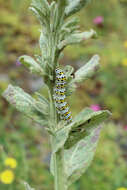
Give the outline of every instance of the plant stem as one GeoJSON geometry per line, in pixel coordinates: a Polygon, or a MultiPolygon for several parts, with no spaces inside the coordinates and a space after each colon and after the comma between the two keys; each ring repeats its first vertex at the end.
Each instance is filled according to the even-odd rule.
{"type": "MultiPolygon", "coordinates": [[[[64,19],[65,0],[61,1],[62,0],[58,0],[58,12],[57,21],[58,22],[52,24],[54,24],[54,30],[53,32],[50,28],[49,39],[49,55],[51,63],[51,64],[53,67],[52,74],[54,74],[54,71],[56,67],[56,65],[58,61],[59,53],[57,47],[59,39],[59,30],[64,19]],[[55,27],[55,24],[57,23],[57,27],[55,27]]],[[[64,159],[64,147],[57,152],[53,153],[53,160],[54,178],[54,190],[67,190],[67,186],[65,174],[64,159]]],[[[58,129],[57,124],[58,124],[57,117],[57,113],[56,108],[54,104],[53,95],[53,83],[49,82],[50,100],[50,110],[51,124],[51,128],[55,129],[56,130],[58,129]]],[[[52,136],[52,140],[56,137],[54,136],[52,136]]],[[[51,142],[51,147],[52,145],[52,141],[51,142]]]]}
{"type": "Polygon", "coordinates": [[[53,157],[54,163],[54,180],[55,178],[54,182],[55,181],[54,185],[54,189],[57,190],[67,190],[66,178],[65,177],[64,166],[63,153],[63,149],[60,149],[59,151],[55,153],[53,157]]]}
{"type": "MultiPolygon", "coordinates": [[[[62,148],[58,151],[59,152],[53,153],[52,157],[53,155],[53,161],[54,177],[54,190],[67,190],[66,179],[65,175],[64,158],[64,147],[62,148]]],[[[52,104],[51,106],[52,114],[51,112],[52,122],[54,123],[51,123],[51,127],[54,127],[52,128],[57,129],[57,124],[56,109],[53,102],[53,97],[52,95],[53,91],[51,91],[53,90],[49,91],[50,97],[50,103],[52,104]]],[[[52,147],[53,138],[57,138],[54,136],[52,136],[51,145],[52,147]]],[[[53,147],[52,148],[53,150],[53,147]]]]}

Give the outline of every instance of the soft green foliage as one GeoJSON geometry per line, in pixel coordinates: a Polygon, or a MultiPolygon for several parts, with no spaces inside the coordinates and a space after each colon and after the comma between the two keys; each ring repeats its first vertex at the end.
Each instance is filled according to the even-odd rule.
{"type": "Polygon", "coordinates": [[[89,169],[80,179],[75,185],[71,186],[70,190],[83,189],[99,190],[100,189],[105,190],[109,189],[113,190],[122,187],[127,187],[126,177],[127,177],[126,167],[126,163],[124,163],[121,156],[121,152],[119,148],[116,139],[117,141],[117,136],[119,132],[118,126],[113,124],[114,123],[110,123],[105,125],[103,126],[105,126],[101,136],[99,142],[94,160],[94,161],[89,169]],[[92,181],[94,185],[91,185],[91,181],[92,181]]]}
{"type": "MultiPolygon", "coordinates": [[[[121,153],[118,140],[120,135],[120,143],[125,146],[126,144],[126,133],[122,126],[126,121],[127,98],[126,97],[127,87],[126,83],[127,79],[127,68],[121,64],[122,60],[126,57],[127,50],[124,46],[127,31],[126,18],[126,13],[127,5],[126,0],[115,1],[116,0],[109,0],[108,3],[104,0],[100,1],[95,0],[88,4],[87,8],[83,9],[79,15],[81,27],[83,29],[89,30],[91,27],[95,29],[99,35],[99,38],[94,40],[85,41],[80,45],[70,46],[64,50],[65,55],[63,59],[61,55],[63,65],[70,64],[74,67],[73,70],[77,70],[81,66],[88,61],[93,54],[99,54],[101,57],[101,71],[94,74],[93,80],[88,80],[78,87],[77,91],[71,95],[69,101],[73,115],[75,115],[85,107],[98,102],[102,108],[108,107],[113,113],[113,118],[117,119],[118,126],[111,123],[104,125],[104,126],[94,159],[91,166],[79,180],[68,189],[71,190],[79,190],[83,189],[98,190],[115,190],[121,187],[127,187],[127,177],[126,164],[122,158],[126,159],[126,149],[121,153]],[[104,16],[104,27],[99,28],[92,23],[92,20],[99,15],[104,16]],[[125,135],[123,140],[122,134],[125,135]],[[102,87],[100,91],[99,85],[102,87]],[[119,130],[123,133],[121,134],[119,130]]],[[[44,190],[53,189],[53,180],[49,172],[49,168],[47,165],[47,155],[49,150],[48,145],[48,141],[45,133],[34,123],[21,116],[18,112],[1,97],[0,100],[0,151],[2,160],[0,160],[1,172],[4,167],[3,162],[4,158],[3,157],[4,153],[9,156],[15,157],[18,163],[13,184],[7,185],[0,183],[0,189],[5,190],[23,190],[25,189],[22,181],[26,181],[37,190],[42,189],[44,190]],[[1,151],[3,146],[5,152],[1,151]]],[[[19,85],[23,87],[24,91],[31,92],[34,92],[29,83],[37,76],[32,75],[25,70],[23,66],[17,68],[15,65],[16,60],[19,55],[30,55],[36,60],[33,55],[39,53],[37,42],[40,27],[37,21],[27,10],[30,0],[0,0],[0,28],[0,70],[1,74],[5,73],[8,75],[8,79],[0,78],[0,95],[7,87],[9,82],[16,86],[19,85]]],[[[40,89],[40,93],[47,94],[44,89],[40,89]]]]}
{"type": "Polygon", "coordinates": [[[66,15],[69,16],[72,14],[73,14],[78,11],[82,8],[84,7],[82,6],[84,6],[90,1],[88,0],[67,0],[67,6],[65,10],[66,15]]]}
{"type": "MultiPolygon", "coordinates": [[[[106,119],[109,115],[108,111],[104,111],[94,112],[90,109],[85,109],[80,113],[79,113],[71,124],[66,127],[63,128],[56,131],[55,136],[53,143],[53,153],[55,153],[60,150],[64,144],[66,149],[64,154],[65,172],[67,176],[69,185],[80,177],[83,172],[84,174],[84,172],[90,164],[93,157],[95,151],[101,127],[98,127],[101,122],[106,119]],[[68,162],[70,156],[70,154],[73,159],[72,159],[68,162]],[[73,175],[71,174],[74,173],[73,175]]],[[[54,175],[53,161],[52,159],[51,167],[51,171],[54,175]]]]}
{"type": "MultiPolygon", "coordinates": [[[[85,41],[80,45],[70,46],[64,50],[65,56],[63,60],[61,60],[65,63],[70,62],[75,69],[83,65],[88,61],[92,54],[100,54],[101,58],[101,72],[96,73],[96,78],[90,82],[90,81],[82,85],[83,90],[85,91],[84,106],[88,106],[93,103],[98,102],[103,108],[108,107],[113,113],[113,118],[117,120],[121,119],[125,124],[126,120],[126,109],[127,105],[126,92],[126,87],[127,73],[126,66],[123,66],[122,63],[123,59],[126,58],[126,48],[124,47],[124,43],[126,40],[127,27],[126,26],[126,9],[127,3],[120,1],[109,0],[109,4],[107,4],[105,0],[102,0],[101,5],[98,1],[94,0],[87,4],[87,8],[80,12],[79,17],[80,17],[81,29],[86,28],[88,31],[91,27],[95,29],[99,35],[99,37],[97,40],[85,41]],[[99,15],[104,17],[103,28],[94,26],[93,21],[94,18],[99,15]],[[98,81],[101,82],[102,89],[96,94],[96,85],[98,85],[98,81]],[[108,95],[112,90],[111,102],[108,95]],[[112,11],[112,7],[115,7],[113,13],[112,11]],[[90,98],[92,93],[92,95],[95,98],[90,98]]],[[[7,2],[0,0],[0,21],[1,29],[0,34],[1,38],[0,43],[0,54],[1,72],[7,73],[9,77],[9,80],[4,82],[0,80],[0,88],[1,92],[6,88],[9,82],[17,83],[16,85],[29,82],[27,76],[30,76],[25,70],[21,68],[17,70],[14,65],[18,56],[23,54],[30,55],[34,58],[33,55],[34,54],[40,53],[37,43],[37,39],[40,32],[40,27],[38,23],[35,19],[27,10],[31,0],[23,0],[25,1],[17,0],[9,0],[7,2]]],[[[22,84],[23,86],[31,91],[29,85],[26,86],[22,84]]]]}
{"type": "MultiPolygon", "coordinates": [[[[97,102],[104,107],[108,107],[113,113],[113,117],[116,121],[121,120],[126,124],[126,109],[127,105],[126,92],[126,88],[127,72],[126,65],[123,65],[123,61],[127,56],[127,49],[124,44],[127,40],[126,35],[127,31],[126,22],[126,15],[127,3],[120,3],[123,1],[115,0],[110,0],[108,4],[105,0],[101,0],[101,5],[99,1],[93,1],[89,4],[87,9],[84,10],[79,14],[81,19],[81,24],[82,28],[87,27],[85,28],[93,27],[94,24],[94,29],[96,29],[99,35],[98,39],[88,43],[83,43],[82,46],[77,45],[76,47],[73,46],[66,48],[65,53],[68,59],[83,64],[85,59],[87,61],[92,54],[100,53],[101,57],[101,62],[102,66],[101,68],[101,72],[98,73],[94,79],[94,85],[93,82],[89,82],[89,85],[83,85],[84,91],[86,91],[86,98],[91,104],[91,98],[89,101],[89,95],[95,98],[93,102],[97,102]],[[95,25],[92,20],[98,16],[102,16],[104,20],[101,26],[95,25]],[[100,84],[100,90],[98,85],[98,81],[100,84]],[[114,10],[112,13],[112,8],[114,10]],[[108,95],[111,94],[111,96],[108,95]]],[[[80,67],[80,64],[77,64],[75,68],[80,67]]]]}
{"type": "Polygon", "coordinates": [[[75,77],[74,81],[78,83],[79,82],[85,82],[83,81],[89,78],[89,77],[93,75],[93,74],[97,69],[99,65],[99,59],[100,59],[98,55],[96,55],[92,57],[90,61],[83,66],[77,71],[75,73],[75,77]]]}
{"type": "Polygon", "coordinates": [[[69,126],[72,126],[67,128],[69,129],[70,127],[69,134],[69,138],[67,140],[66,145],[65,143],[66,148],[70,148],[74,145],[79,141],[83,140],[85,136],[85,138],[89,137],[94,129],[95,128],[97,128],[102,122],[108,118],[111,113],[108,111],[107,110],[94,112],[94,111],[88,108],[86,108],[80,112],[74,119],[74,123],[73,121],[71,125],[69,126]]]}
{"type": "MultiPolygon", "coordinates": [[[[47,190],[52,189],[53,185],[53,180],[49,174],[49,170],[45,161],[46,156],[49,150],[49,143],[44,132],[41,128],[35,127],[31,127],[35,123],[31,123],[28,119],[21,116],[19,118],[17,114],[16,120],[12,122],[11,128],[5,124],[5,118],[0,118],[1,123],[0,124],[1,130],[0,139],[0,143],[4,148],[6,154],[10,155],[15,157],[18,163],[15,175],[15,180],[12,184],[8,186],[0,183],[0,188],[4,190],[8,190],[12,186],[13,190],[25,190],[24,186],[21,181],[28,181],[31,187],[35,189],[42,189],[47,190]],[[5,126],[7,127],[5,131],[5,126]]],[[[119,145],[116,139],[119,134],[119,126],[112,123],[106,123],[102,131],[101,135],[94,160],[89,168],[83,176],[74,184],[68,190],[78,190],[87,188],[93,190],[101,189],[105,190],[109,189],[113,190],[123,186],[127,187],[126,179],[127,175],[126,168],[126,164],[122,157],[121,158],[121,153],[119,145]],[[95,185],[91,187],[91,180],[95,185]]],[[[1,157],[3,159],[4,152],[0,149],[1,157]]],[[[8,122],[6,118],[6,123],[10,123],[9,115],[8,116],[8,122]]],[[[2,162],[0,159],[1,167],[4,167],[2,162]]],[[[9,109],[7,113],[9,114],[9,109]]]]}
{"type": "MultiPolygon", "coordinates": [[[[88,31],[90,32],[77,33],[77,32],[70,35],[70,32],[68,36],[67,34],[67,37],[64,38],[58,45],[58,49],[60,50],[64,48],[68,45],[79,43],[83,41],[84,40],[86,40],[92,37],[95,37],[96,36],[96,32],[93,30],[88,31]]],[[[69,28],[65,28],[65,29],[69,31],[69,28]]]]}
{"type": "Polygon", "coordinates": [[[110,114],[110,112],[106,111],[102,111],[94,112],[90,109],[86,108],[75,117],[73,122],[69,125],[64,127],[62,124],[63,123],[57,124],[60,125],[60,129],[59,129],[55,132],[54,133],[55,136],[53,142],[53,153],[57,152],[65,143],[65,148],[70,148],[80,140],[84,139],[84,137],[86,137],[90,135],[92,128],[94,129],[97,126],[104,120],[107,119],[110,114]]]}
{"type": "Polygon", "coordinates": [[[96,149],[96,147],[98,140],[98,135],[99,137],[101,127],[97,127],[91,131],[90,135],[86,137],[80,141],[74,146],[71,148],[67,150],[65,150],[65,154],[64,156],[67,176],[68,178],[68,185],[70,185],[78,179],[86,170],[90,164],[93,158],[94,153],[96,149]]]}
{"type": "Polygon", "coordinates": [[[7,100],[21,112],[22,112],[34,120],[39,123],[47,124],[48,117],[48,113],[49,107],[48,102],[36,100],[29,95],[30,94],[25,93],[22,89],[18,87],[14,87],[11,85],[9,85],[7,89],[4,93],[3,96],[5,96],[7,100]]]}
{"type": "MultiPolygon", "coordinates": [[[[32,0],[30,10],[32,10],[40,22],[42,28],[39,42],[41,55],[36,55],[36,61],[29,56],[24,55],[19,57],[19,61],[27,67],[32,72],[42,76],[48,91],[49,100],[44,98],[44,96],[37,94],[38,98],[37,100],[25,92],[20,88],[9,85],[7,89],[3,94],[7,101],[8,101],[19,110],[38,123],[45,126],[50,135],[52,152],[51,167],[52,174],[54,175],[55,186],[55,190],[65,190],[84,173],[90,164],[93,158],[99,137],[100,131],[101,129],[100,124],[110,116],[110,111],[103,111],[95,112],[89,109],[83,109],[74,119],[70,124],[60,120],[57,113],[53,98],[53,90],[55,78],[55,69],[60,66],[59,60],[63,49],[69,45],[85,41],[96,36],[96,33],[93,29],[88,32],[81,32],[78,28],[77,20],[72,18],[70,20],[66,20],[66,18],[78,11],[86,4],[87,0],[76,0],[70,1],[62,0],[64,1],[58,0],[58,2],[53,1],[50,5],[47,0],[39,1],[41,0],[32,0]]],[[[99,56],[95,55],[87,64],[75,72],[74,78],[72,77],[73,67],[67,67],[63,68],[67,77],[67,92],[69,96],[76,88],[76,83],[82,82],[89,77],[93,75],[94,71],[98,68],[99,62],[99,56]],[[72,83],[73,89],[70,88],[72,83]]],[[[29,184],[26,189],[30,189],[29,184]]]]}
{"type": "Polygon", "coordinates": [[[36,74],[43,76],[44,74],[44,72],[40,66],[32,57],[25,55],[23,57],[22,55],[19,59],[19,63],[20,62],[30,69],[30,71],[35,73],[36,74]]]}

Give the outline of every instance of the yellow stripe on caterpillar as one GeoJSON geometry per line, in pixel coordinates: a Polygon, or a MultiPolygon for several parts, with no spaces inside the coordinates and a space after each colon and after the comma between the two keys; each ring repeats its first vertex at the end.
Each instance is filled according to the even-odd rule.
{"type": "Polygon", "coordinates": [[[66,102],[66,94],[65,96],[66,92],[65,94],[66,90],[65,88],[66,84],[66,80],[67,80],[66,76],[64,72],[61,68],[58,68],[55,70],[56,78],[54,89],[54,97],[53,95],[55,103],[55,104],[57,111],[57,112],[60,116],[60,120],[61,119],[65,121],[67,121],[67,123],[73,122],[72,121],[72,116],[70,110],[69,112],[69,107],[67,103],[66,102]]]}

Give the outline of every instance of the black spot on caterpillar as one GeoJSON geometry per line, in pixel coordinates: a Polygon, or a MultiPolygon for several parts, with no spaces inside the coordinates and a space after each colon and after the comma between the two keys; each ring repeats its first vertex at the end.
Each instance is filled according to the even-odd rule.
{"type": "Polygon", "coordinates": [[[65,121],[67,121],[67,123],[70,123],[72,120],[72,116],[70,110],[69,112],[69,107],[66,101],[66,94],[65,96],[66,88],[65,90],[66,84],[66,76],[64,72],[61,68],[57,68],[55,71],[56,77],[54,89],[54,93],[53,97],[55,102],[55,104],[57,111],[60,116],[61,119],[65,121]]]}

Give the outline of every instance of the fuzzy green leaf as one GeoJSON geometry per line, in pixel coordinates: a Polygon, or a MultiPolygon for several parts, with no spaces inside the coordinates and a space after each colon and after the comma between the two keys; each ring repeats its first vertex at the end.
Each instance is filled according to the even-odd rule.
{"type": "Polygon", "coordinates": [[[50,6],[50,28],[52,32],[57,30],[58,18],[58,4],[54,1],[53,1],[50,6]]]}
{"type": "Polygon", "coordinates": [[[66,148],[69,148],[74,145],[80,140],[84,138],[84,137],[88,135],[92,128],[94,128],[94,127],[99,125],[103,122],[110,116],[110,112],[106,110],[102,110],[102,111],[95,112],[88,108],[86,108],[78,114],[74,119],[73,124],[71,127],[71,129],[69,133],[69,137],[66,142],[65,145],[66,148]]]}
{"type": "Polygon", "coordinates": [[[66,20],[66,21],[63,26],[63,27],[68,28],[73,26],[77,26],[75,25],[79,24],[79,18],[77,17],[73,17],[68,20],[66,20]]]}
{"type": "Polygon", "coordinates": [[[99,67],[99,61],[100,59],[98,55],[96,55],[92,57],[92,59],[78,70],[75,72],[75,76],[74,79],[71,75],[72,78],[68,78],[71,79],[67,82],[66,89],[66,96],[68,96],[72,94],[76,89],[76,85],[77,87],[76,83],[83,82],[87,79],[91,77],[99,67]]]}
{"type": "Polygon", "coordinates": [[[90,164],[93,158],[96,148],[100,133],[102,126],[103,125],[100,126],[101,123],[110,116],[110,112],[105,110],[101,111],[95,112],[88,108],[86,109],[85,109],[76,116],[74,120],[74,125],[72,126],[68,136],[68,140],[66,142],[65,147],[67,147],[67,148],[64,153],[64,157],[65,165],[66,169],[65,170],[68,177],[68,185],[70,185],[78,179],[86,170],[90,164]]]}
{"type": "Polygon", "coordinates": [[[34,93],[37,95],[38,99],[43,105],[45,107],[46,107],[47,110],[49,106],[49,101],[43,96],[39,93],[38,92],[34,93]]]}
{"type": "Polygon", "coordinates": [[[65,161],[66,173],[68,177],[68,186],[75,182],[86,170],[89,166],[90,165],[94,155],[96,148],[100,133],[101,129],[101,127],[99,126],[97,126],[92,129],[90,134],[87,136],[83,138],[85,139],[80,140],[77,144],[70,149],[69,150],[65,150],[64,159],[65,161]]]}
{"type": "Polygon", "coordinates": [[[82,111],[74,118],[73,122],[66,126],[65,126],[61,124],[61,128],[54,133],[55,135],[55,137],[53,139],[53,153],[57,152],[64,144],[66,148],[69,148],[75,144],[80,140],[84,138],[84,136],[87,136],[92,128],[94,128],[94,126],[98,126],[99,125],[103,122],[110,116],[110,112],[106,110],[95,112],[88,108],[87,108],[82,111]]]}
{"type": "Polygon", "coordinates": [[[58,47],[60,50],[64,48],[68,45],[79,43],[84,40],[86,40],[96,36],[96,32],[95,31],[91,29],[90,31],[86,32],[79,33],[79,32],[71,34],[70,34],[66,37],[65,38],[65,39],[58,44],[58,47]]]}
{"type": "Polygon", "coordinates": [[[62,41],[68,36],[74,33],[76,33],[79,28],[79,24],[78,26],[79,20],[78,19],[74,17],[75,18],[72,18],[66,21],[63,25],[61,29],[60,36],[61,41],[62,41]]]}
{"type": "Polygon", "coordinates": [[[67,0],[68,4],[68,5],[65,10],[66,17],[67,16],[69,16],[79,11],[80,11],[80,9],[84,7],[90,0],[67,0]]]}
{"type": "Polygon", "coordinates": [[[63,1],[59,0],[58,1],[58,9],[59,13],[58,14],[60,18],[59,20],[61,20],[65,13],[66,1],[67,0],[61,0],[63,1]]]}
{"type": "Polygon", "coordinates": [[[71,130],[71,126],[73,125],[66,126],[65,127],[63,122],[63,125],[60,121],[60,124],[61,128],[55,132],[54,136],[52,138],[52,154],[50,164],[50,171],[54,177],[54,167],[53,158],[54,154],[60,150],[64,145],[67,139],[68,139],[69,131],[71,130]]]}
{"type": "Polygon", "coordinates": [[[68,137],[69,132],[71,128],[71,126],[67,127],[68,126],[64,126],[64,122],[63,125],[61,122],[61,129],[57,130],[54,134],[53,140],[52,141],[53,153],[56,153],[65,143],[68,137]]]}
{"type": "Polygon", "coordinates": [[[28,8],[34,13],[34,14],[43,26],[46,26],[47,22],[46,18],[42,12],[37,8],[33,6],[33,7],[28,8]]]}
{"type": "Polygon", "coordinates": [[[88,63],[87,63],[78,70],[75,72],[75,77],[73,82],[80,83],[78,82],[82,82],[92,76],[98,68],[99,67],[99,63],[100,57],[97,55],[96,55],[92,57],[88,63]]]}
{"type": "Polygon", "coordinates": [[[48,113],[48,109],[46,112],[46,108],[44,111],[43,105],[42,107],[41,104],[42,104],[40,101],[40,105],[39,104],[39,102],[37,101],[28,94],[21,89],[22,88],[11,86],[13,85],[9,85],[8,87],[3,94],[3,97],[9,102],[18,110],[26,115],[37,122],[41,124],[46,125],[48,120],[47,121],[48,113]],[[40,109],[39,105],[40,106],[41,106],[41,109],[40,109]]]}
{"type": "Polygon", "coordinates": [[[35,7],[39,10],[44,13],[45,16],[47,14],[48,16],[50,9],[50,8],[47,0],[32,0],[31,7],[35,7]]]}
{"type": "Polygon", "coordinates": [[[44,72],[40,65],[31,57],[26,55],[22,55],[24,56],[20,56],[18,60],[24,65],[28,68],[29,68],[32,73],[35,73],[43,76],[44,74],[44,72]]]}
{"type": "Polygon", "coordinates": [[[49,114],[49,104],[48,100],[44,98],[41,94],[37,93],[34,93],[38,96],[38,100],[36,100],[35,104],[37,108],[42,114],[47,115],[49,114]]]}
{"type": "MultiPolygon", "coordinates": [[[[61,126],[61,129],[57,130],[54,135],[52,143],[53,153],[55,153],[59,151],[64,145],[65,149],[65,160],[66,174],[71,180],[78,179],[80,176],[85,170],[89,165],[91,161],[94,154],[93,152],[88,155],[89,159],[85,168],[84,167],[83,163],[86,162],[87,158],[82,155],[86,153],[84,151],[88,149],[82,150],[81,148],[81,158],[80,158],[82,166],[81,167],[80,163],[75,163],[74,165],[75,159],[71,164],[70,162],[66,163],[68,159],[70,161],[69,157],[73,152],[73,150],[76,155],[80,153],[80,147],[79,145],[83,142],[87,143],[91,145],[91,144],[90,140],[94,141],[95,138],[96,142],[96,143],[92,143],[94,147],[96,144],[98,139],[97,138],[96,130],[100,131],[101,128],[99,127],[101,123],[107,119],[111,114],[110,112],[106,110],[95,112],[88,108],[86,108],[77,115],[72,123],[65,127],[61,126]],[[69,177],[73,174],[73,170],[75,171],[75,175],[72,176],[74,177],[69,177]],[[75,170],[75,165],[77,165],[76,169],[75,170]],[[82,171],[79,170],[83,167],[82,171]]],[[[51,162],[50,169],[52,174],[54,175],[53,163],[51,162]]],[[[88,152],[85,154],[87,155],[89,153],[88,152]]]]}
{"type": "Polygon", "coordinates": [[[50,15],[50,7],[47,0],[32,0],[32,1],[31,5],[29,9],[32,10],[35,15],[38,19],[42,25],[48,28],[50,15]]]}
{"type": "Polygon", "coordinates": [[[43,62],[43,63],[42,67],[45,68],[46,67],[45,63],[44,59],[45,61],[48,56],[48,52],[47,51],[48,47],[47,38],[41,30],[40,38],[39,39],[39,43],[42,56],[43,62]]]}
{"type": "Polygon", "coordinates": [[[79,21],[80,20],[76,17],[74,17],[68,20],[63,24],[62,29],[63,31],[63,28],[68,28],[73,27],[78,25],[79,21]]]}

